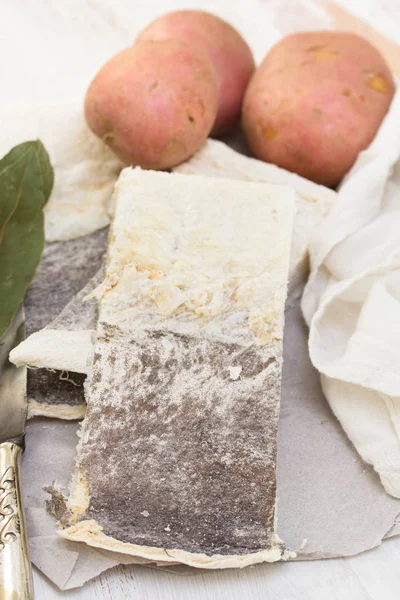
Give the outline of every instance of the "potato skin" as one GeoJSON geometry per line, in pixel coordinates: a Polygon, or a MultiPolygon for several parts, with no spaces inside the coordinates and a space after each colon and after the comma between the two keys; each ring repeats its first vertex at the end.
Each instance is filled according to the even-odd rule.
{"type": "Polygon", "coordinates": [[[216,70],[219,88],[219,97],[217,118],[211,133],[214,136],[219,136],[229,131],[240,116],[242,100],[247,86],[255,67],[253,55],[248,45],[236,29],[227,22],[212,14],[199,10],[182,10],[168,13],[158,18],[147,26],[138,36],[137,41],[150,40],[158,40],[172,38],[181,40],[206,52],[216,70]]]}
{"type": "Polygon", "coordinates": [[[215,72],[207,56],[190,48],[187,44],[173,40],[143,42],[122,51],[106,63],[100,70],[88,88],[85,100],[85,116],[90,129],[107,143],[119,158],[127,164],[152,169],[167,169],[184,161],[200,148],[210,132],[216,117],[218,92],[215,72]]]}
{"type": "Polygon", "coordinates": [[[359,152],[366,148],[374,137],[388,109],[394,93],[394,84],[391,72],[379,52],[366,40],[356,35],[347,33],[323,31],[290,35],[276,44],[266,57],[252,78],[246,93],[242,110],[242,125],[250,148],[257,157],[327,186],[336,186],[354,163],[359,152]]]}

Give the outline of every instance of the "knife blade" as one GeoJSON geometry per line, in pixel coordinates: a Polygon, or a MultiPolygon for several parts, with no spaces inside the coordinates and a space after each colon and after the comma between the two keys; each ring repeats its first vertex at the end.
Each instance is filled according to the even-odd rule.
{"type": "Polygon", "coordinates": [[[26,374],[26,367],[15,367],[8,359],[10,351],[25,339],[25,321],[23,308],[21,304],[6,333],[0,339],[0,600],[33,600],[33,588],[31,566],[29,558],[25,522],[20,483],[20,464],[24,441],[24,430],[27,413],[26,374]]]}

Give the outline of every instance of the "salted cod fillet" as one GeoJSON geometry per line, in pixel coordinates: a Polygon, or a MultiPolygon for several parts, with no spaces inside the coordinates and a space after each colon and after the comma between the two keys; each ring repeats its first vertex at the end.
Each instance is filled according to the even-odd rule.
{"type": "MultiPolygon", "coordinates": [[[[71,330],[84,330],[87,322],[91,331],[94,327],[97,317],[97,302],[82,303],[83,297],[93,289],[101,280],[101,270],[107,245],[108,229],[104,229],[71,241],[48,243],[44,251],[41,262],[34,279],[27,292],[24,303],[25,308],[27,335],[31,335],[51,323],[52,330],[66,327],[71,330]]],[[[44,416],[74,419],[83,417],[85,406],[83,387],[85,376],[64,368],[60,369],[28,368],[27,390],[28,394],[28,417],[44,416]]],[[[62,341],[53,347],[53,352],[59,352],[63,347],[62,341]]],[[[77,353],[76,346],[73,352],[77,353]]]]}
{"type": "Polygon", "coordinates": [[[59,534],[65,538],[144,558],[208,568],[240,567],[264,561],[274,562],[285,556],[284,546],[275,533],[276,457],[282,361],[282,336],[295,194],[290,188],[220,179],[124,169],[115,190],[116,211],[110,236],[105,279],[98,290],[100,299],[97,335],[87,394],[87,409],[81,433],[76,469],[68,502],[69,524],[63,523],[59,534]]]}
{"type": "Polygon", "coordinates": [[[174,172],[188,174],[193,174],[229,178],[247,181],[260,182],[291,186],[296,192],[296,211],[291,248],[289,285],[292,290],[302,282],[309,269],[308,258],[308,248],[311,237],[321,221],[327,216],[336,197],[336,192],[324,186],[319,185],[296,174],[271,164],[240,154],[222,142],[217,140],[208,139],[199,151],[191,159],[174,168],[174,172]]]}
{"type": "MultiPolygon", "coordinates": [[[[296,213],[292,241],[290,262],[289,295],[299,294],[308,271],[308,245],[313,232],[328,213],[337,194],[332,190],[312,182],[278,167],[240,154],[222,142],[209,139],[203,146],[190,160],[175,168],[175,172],[221,177],[250,181],[290,185],[296,192],[296,213]]],[[[50,324],[46,329],[29,338],[13,351],[12,358],[18,365],[24,364],[37,368],[50,368],[71,373],[75,380],[83,380],[89,370],[93,348],[91,331],[96,327],[96,312],[92,311],[92,321],[86,320],[83,324],[81,333],[75,323],[71,333],[68,323],[70,310],[73,320],[83,310],[81,302],[91,288],[68,306],[55,327],[50,324]]],[[[51,400],[45,408],[47,414],[55,416],[51,409],[51,400]]],[[[37,407],[37,414],[43,414],[42,405],[37,407]]],[[[76,415],[82,413],[80,406],[76,415]]]]}

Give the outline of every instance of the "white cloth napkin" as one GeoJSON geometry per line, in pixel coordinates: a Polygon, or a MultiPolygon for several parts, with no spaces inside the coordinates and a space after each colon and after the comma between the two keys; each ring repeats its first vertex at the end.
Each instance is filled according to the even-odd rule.
{"type": "Polygon", "coordinates": [[[312,363],[320,371],[323,389],[333,411],[362,458],[378,472],[385,490],[391,495],[400,498],[400,90],[398,90],[387,115],[374,141],[360,156],[340,187],[337,200],[330,214],[316,233],[310,248],[311,272],[302,300],[303,313],[310,327],[309,348],[312,363]]]}

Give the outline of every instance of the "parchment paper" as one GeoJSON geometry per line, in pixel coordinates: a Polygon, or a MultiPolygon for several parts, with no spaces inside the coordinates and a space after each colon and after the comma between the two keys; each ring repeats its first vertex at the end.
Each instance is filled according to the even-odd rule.
{"type": "MultiPolygon", "coordinates": [[[[307,349],[307,330],[301,316],[298,298],[292,299],[286,310],[283,383],[278,456],[278,533],[291,550],[298,551],[298,560],[305,560],[353,555],[378,545],[387,534],[394,535],[400,533],[399,526],[395,524],[400,511],[400,501],[386,495],[373,469],[365,465],[349,442],[329,407],[321,391],[318,374],[311,365],[307,349]]],[[[57,538],[55,520],[45,512],[44,502],[49,496],[42,488],[55,480],[62,488],[67,489],[74,462],[77,440],[77,424],[45,419],[38,419],[27,424],[26,450],[23,463],[23,481],[32,562],[63,590],[79,586],[103,571],[120,563],[130,563],[129,558],[122,555],[96,550],[83,544],[73,543],[57,538]]],[[[181,567],[169,568],[183,574],[199,572],[181,567]]],[[[269,565],[258,565],[257,570],[267,570],[269,565]]]]}

